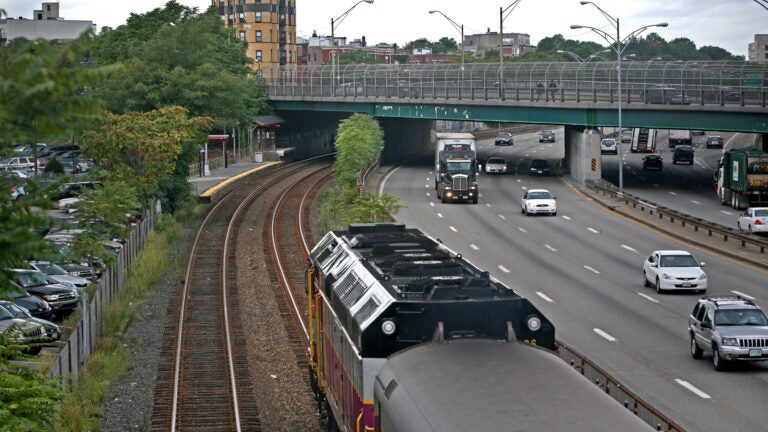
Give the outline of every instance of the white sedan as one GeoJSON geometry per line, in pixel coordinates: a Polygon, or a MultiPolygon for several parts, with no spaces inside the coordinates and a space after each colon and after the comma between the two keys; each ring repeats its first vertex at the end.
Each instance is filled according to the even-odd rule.
{"type": "Polygon", "coordinates": [[[496,157],[491,157],[486,161],[486,165],[485,169],[486,173],[507,174],[508,172],[508,165],[506,160],[502,158],[496,157]]]}
{"type": "Polygon", "coordinates": [[[740,215],[737,221],[737,227],[739,231],[746,231],[749,233],[764,233],[768,232],[768,207],[748,207],[744,213],[740,215]]]}
{"type": "Polygon", "coordinates": [[[702,269],[706,263],[699,263],[689,252],[680,250],[658,250],[652,252],[643,265],[643,282],[645,287],[655,286],[657,293],[669,290],[690,290],[703,293],[707,287],[707,275],[702,269]]]}
{"type": "Polygon", "coordinates": [[[521,200],[521,212],[526,215],[537,214],[547,214],[556,216],[557,212],[557,202],[555,197],[546,189],[531,189],[526,191],[521,200]]]}

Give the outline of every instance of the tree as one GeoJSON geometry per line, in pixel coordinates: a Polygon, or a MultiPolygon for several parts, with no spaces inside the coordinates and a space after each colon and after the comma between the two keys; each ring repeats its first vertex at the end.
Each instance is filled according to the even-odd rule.
{"type": "Polygon", "coordinates": [[[122,181],[136,189],[140,200],[144,203],[158,193],[160,184],[174,173],[177,160],[187,142],[205,142],[205,132],[211,123],[211,119],[199,117],[189,118],[186,109],[179,107],[166,107],[146,113],[130,112],[123,115],[117,115],[105,112],[100,127],[85,132],[83,136],[83,152],[103,166],[108,167],[107,178],[116,181],[122,181]]]}
{"type": "Polygon", "coordinates": [[[358,178],[362,169],[372,162],[384,147],[383,131],[371,116],[364,114],[354,114],[348,118],[342,121],[339,126],[335,146],[337,153],[337,157],[334,169],[335,178],[344,191],[356,191],[358,178]]]}

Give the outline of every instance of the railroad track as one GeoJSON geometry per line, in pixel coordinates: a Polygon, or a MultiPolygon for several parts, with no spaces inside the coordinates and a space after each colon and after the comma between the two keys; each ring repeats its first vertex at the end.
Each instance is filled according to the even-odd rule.
{"type": "MultiPolygon", "coordinates": [[[[332,163],[327,160],[312,160],[289,165],[242,180],[242,184],[213,206],[199,229],[190,256],[183,286],[168,310],[170,324],[165,328],[166,340],[170,341],[161,354],[162,358],[157,374],[151,431],[263,431],[259,408],[249,371],[249,359],[243,342],[247,337],[247,328],[237,304],[238,294],[237,271],[232,264],[236,262],[236,237],[240,227],[249,222],[243,216],[254,203],[263,196],[276,195],[274,191],[294,190],[291,185],[307,184],[307,177],[316,178],[308,182],[315,185],[318,170],[327,178],[332,163]]],[[[299,323],[294,317],[301,315],[291,315],[287,322],[299,323]]]]}

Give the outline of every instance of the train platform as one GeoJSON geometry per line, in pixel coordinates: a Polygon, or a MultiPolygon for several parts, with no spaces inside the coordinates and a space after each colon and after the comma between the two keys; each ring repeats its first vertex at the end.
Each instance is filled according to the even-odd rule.
{"type": "Polygon", "coordinates": [[[217,193],[227,190],[228,186],[234,183],[238,180],[251,174],[257,171],[262,170],[274,165],[280,164],[283,162],[254,162],[240,161],[242,162],[232,163],[225,167],[220,167],[212,170],[206,175],[202,176],[196,175],[187,179],[192,186],[192,193],[200,202],[210,202],[215,200],[214,198],[217,193]]]}

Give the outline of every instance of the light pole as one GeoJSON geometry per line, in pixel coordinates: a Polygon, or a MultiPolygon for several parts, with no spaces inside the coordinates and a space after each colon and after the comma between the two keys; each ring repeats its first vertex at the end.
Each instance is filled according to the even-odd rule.
{"type": "Polygon", "coordinates": [[[514,2],[505,8],[500,7],[500,13],[499,52],[499,86],[500,94],[504,95],[503,94],[503,73],[504,41],[503,24],[504,20],[508,17],[521,0],[515,0],[514,2]]]}
{"type": "Polygon", "coordinates": [[[623,163],[624,159],[621,136],[622,128],[622,96],[621,73],[621,65],[622,55],[627,46],[626,43],[630,41],[647,29],[653,27],[667,27],[668,23],[661,23],[644,26],[637,29],[631,32],[622,40],[620,34],[620,23],[618,18],[615,18],[606,12],[596,4],[590,1],[580,1],[581,5],[585,5],[590,4],[597,8],[616,30],[616,36],[615,38],[603,30],[594,27],[578,25],[571,25],[570,29],[577,29],[584,28],[589,29],[597,34],[607,41],[612,50],[617,54],[617,81],[618,97],[617,101],[618,109],[618,129],[619,137],[618,142],[619,164],[619,196],[623,196],[623,163]]]}
{"type": "Polygon", "coordinates": [[[464,29],[463,24],[459,24],[457,23],[442,12],[438,10],[430,10],[429,12],[430,14],[437,13],[441,14],[444,17],[459,31],[460,31],[461,39],[460,47],[461,51],[461,64],[462,82],[464,78],[464,29]]]}
{"type": "Polygon", "coordinates": [[[565,54],[569,55],[579,62],[581,63],[585,63],[590,61],[594,58],[604,58],[600,54],[611,51],[610,49],[606,49],[594,53],[590,55],[585,58],[582,58],[575,53],[570,51],[562,50],[556,50],[557,53],[565,54]]]}
{"type": "Polygon", "coordinates": [[[332,94],[336,95],[335,94],[336,72],[336,53],[335,46],[336,48],[335,33],[335,25],[341,23],[355,7],[361,3],[365,3],[372,4],[375,0],[360,0],[343,13],[336,19],[331,18],[331,46],[332,86],[332,94]]]}

